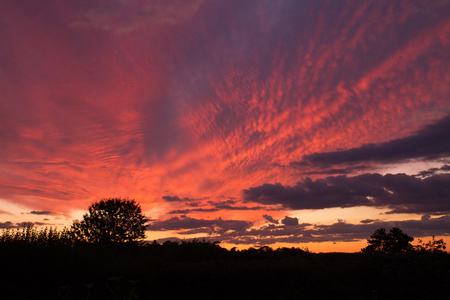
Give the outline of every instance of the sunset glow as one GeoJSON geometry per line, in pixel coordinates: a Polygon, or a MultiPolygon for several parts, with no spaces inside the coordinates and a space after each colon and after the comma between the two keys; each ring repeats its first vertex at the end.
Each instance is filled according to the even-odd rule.
{"type": "Polygon", "coordinates": [[[32,222],[37,226],[69,226],[74,219],[79,219],[91,203],[106,197],[124,197],[138,200],[151,222],[146,235],[148,240],[196,237],[220,241],[227,247],[277,246],[306,247],[314,251],[357,252],[376,228],[398,226],[406,233],[417,238],[438,236],[450,243],[450,1],[299,1],[295,0],[261,1],[208,0],[70,1],[52,0],[30,1],[0,1],[0,228],[17,228],[24,222],[32,222]]]}

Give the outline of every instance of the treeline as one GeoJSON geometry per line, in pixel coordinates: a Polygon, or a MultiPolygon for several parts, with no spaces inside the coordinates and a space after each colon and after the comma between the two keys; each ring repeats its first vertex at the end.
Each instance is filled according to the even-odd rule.
{"type": "Polygon", "coordinates": [[[188,297],[198,299],[260,298],[265,299],[372,299],[376,293],[378,299],[431,299],[444,296],[447,292],[447,285],[450,280],[450,255],[445,252],[419,251],[397,254],[380,252],[360,253],[328,253],[316,254],[300,248],[283,248],[273,249],[267,246],[242,250],[222,248],[219,243],[203,240],[155,242],[145,243],[92,243],[73,240],[69,230],[39,229],[28,226],[22,229],[4,230],[0,236],[0,257],[2,264],[0,282],[3,299],[143,299],[188,297]]]}
{"type": "Polygon", "coordinates": [[[74,246],[75,240],[72,235],[70,229],[65,228],[61,230],[51,227],[39,228],[41,229],[36,228],[31,224],[27,224],[20,229],[4,229],[0,235],[0,245],[4,246],[7,245],[31,245],[48,247],[60,245],[74,246]]]}
{"type": "MultiPolygon", "coordinates": [[[[309,253],[308,248],[281,248],[273,249],[268,246],[238,250],[235,248],[228,250],[219,246],[219,241],[212,242],[198,239],[174,241],[167,241],[160,245],[156,240],[151,243],[142,241],[134,243],[107,242],[103,243],[99,241],[93,242],[79,238],[70,228],[64,228],[60,230],[51,227],[37,228],[30,223],[19,229],[3,229],[0,235],[0,245],[4,247],[7,246],[18,246],[22,245],[47,247],[62,246],[72,247],[93,244],[97,247],[107,246],[112,247],[122,245],[129,247],[132,246],[141,246],[147,249],[158,249],[165,253],[176,253],[183,256],[189,254],[200,257],[205,258],[205,254],[236,255],[247,257],[284,257],[294,255],[298,255],[309,253]]],[[[446,253],[446,243],[441,239],[437,239],[433,236],[431,240],[426,243],[419,239],[419,244],[415,246],[411,245],[414,238],[402,232],[400,228],[393,227],[388,234],[385,228],[377,229],[373,235],[368,239],[368,246],[360,250],[362,253],[371,254],[393,254],[391,255],[418,253],[446,253]]]]}
{"type": "Polygon", "coordinates": [[[31,223],[19,229],[3,229],[0,235],[0,247],[3,249],[23,249],[38,248],[47,249],[54,248],[58,249],[65,248],[73,248],[73,251],[90,249],[95,251],[102,249],[108,249],[112,251],[126,251],[146,253],[161,260],[180,261],[201,261],[213,259],[226,259],[230,258],[243,259],[278,259],[308,254],[311,252],[306,248],[286,248],[286,247],[274,249],[268,246],[256,248],[251,247],[247,249],[239,250],[222,248],[219,241],[212,242],[204,239],[198,239],[171,241],[167,241],[159,244],[156,240],[152,242],[126,243],[93,243],[81,240],[75,237],[70,229],[64,228],[60,230],[51,227],[39,228],[34,227],[31,223]]]}
{"type": "Polygon", "coordinates": [[[450,278],[450,256],[445,250],[445,243],[438,239],[413,247],[410,243],[414,239],[395,227],[389,232],[382,228],[377,230],[368,240],[368,245],[359,253],[332,253],[316,254],[300,248],[283,248],[273,249],[267,246],[242,250],[222,248],[218,242],[202,240],[155,242],[148,243],[143,241],[147,219],[142,213],[140,206],[132,199],[108,198],[91,205],[81,221],[75,221],[69,229],[35,228],[29,225],[21,229],[6,229],[0,233],[0,299],[167,299],[178,298],[211,299],[416,299],[433,299],[445,296],[450,278]]]}

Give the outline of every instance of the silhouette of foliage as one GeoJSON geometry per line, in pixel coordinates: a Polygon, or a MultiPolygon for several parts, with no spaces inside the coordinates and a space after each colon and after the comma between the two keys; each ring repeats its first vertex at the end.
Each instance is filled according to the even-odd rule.
{"type": "Polygon", "coordinates": [[[432,236],[432,240],[427,243],[424,243],[421,239],[417,240],[419,241],[419,245],[416,246],[416,250],[420,252],[433,253],[444,253],[446,248],[446,244],[443,239],[436,239],[435,236],[432,236]]]}
{"type": "Polygon", "coordinates": [[[74,222],[72,226],[72,232],[76,241],[92,243],[111,244],[135,243],[139,240],[144,238],[147,219],[143,213],[139,204],[132,200],[117,198],[107,198],[93,204],[88,209],[88,213],[83,216],[83,220],[74,222]]]}
{"type": "Polygon", "coordinates": [[[62,245],[66,245],[70,246],[73,244],[73,240],[71,232],[65,228],[61,230],[54,228],[47,228],[47,227],[38,229],[33,226],[33,224],[25,224],[24,228],[18,229],[4,229],[0,236],[0,243],[4,245],[6,244],[25,245],[29,245],[50,247],[55,246],[62,245]]]}
{"type": "Polygon", "coordinates": [[[217,299],[244,298],[281,299],[369,299],[375,289],[380,299],[445,299],[450,278],[450,256],[445,252],[437,255],[426,252],[415,251],[401,255],[367,255],[360,253],[312,253],[299,248],[283,248],[273,249],[267,246],[239,250],[235,249],[230,250],[220,247],[219,243],[203,240],[192,240],[143,243],[138,246],[134,243],[112,248],[110,244],[76,243],[70,246],[58,246],[39,242],[39,246],[33,246],[38,242],[39,230],[25,228],[0,235],[0,254],[4,272],[0,272],[0,286],[3,299],[145,299],[170,298],[174,286],[180,291],[188,291],[197,299],[210,299],[212,294],[217,299]],[[17,234],[17,239],[6,238],[17,234]]]}
{"type": "MultiPolygon", "coordinates": [[[[443,240],[433,238],[429,243],[422,243],[412,251],[400,252],[404,255],[368,255],[361,253],[311,253],[306,249],[294,248],[283,248],[273,249],[267,246],[239,250],[235,248],[230,250],[221,247],[218,242],[195,239],[191,240],[142,243],[109,244],[93,243],[74,243],[70,230],[37,229],[29,225],[21,229],[5,230],[0,234],[0,255],[4,272],[0,272],[0,287],[3,299],[137,299],[170,298],[174,286],[180,291],[188,291],[197,299],[210,299],[212,294],[217,299],[244,298],[253,299],[370,299],[375,290],[380,299],[445,299],[448,293],[447,286],[450,279],[450,255],[446,252],[443,240]]],[[[399,230],[393,229],[389,233],[379,228],[372,237],[372,246],[378,245],[381,250],[388,249],[386,253],[398,253],[399,249],[411,249],[407,245],[412,238],[399,230]],[[389,247],[389,241],[401,241],[398,247],[389,247]]]]}
{"type": "Polygon", "coordinates": [[[379,253],[396,254],[412,252],[414,248],[411,244],[414,238],[404,233],[400,228],[394,227],[387,234],[385,228],[380,228],[376,230],[372,236],[368,240],[369,245],[361,250],[364,253],[379,253]]]}

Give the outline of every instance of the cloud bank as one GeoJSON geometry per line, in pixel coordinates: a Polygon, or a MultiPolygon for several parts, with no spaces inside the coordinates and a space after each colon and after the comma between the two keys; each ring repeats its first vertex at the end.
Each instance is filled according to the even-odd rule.
{"type": "Polygon", "coordinates": [[[267,184],[243,190],[243,198],[245,202],[254,202],[267,205],[281,205],[287,209],[299,210],[306,209],[322,209],[336,207],[372,206],[381,208],[386,207],[391,208],[390,213],[430,213],[441,214],[450,212],[450,174],[433,175],[423,179],[404,174],[365,174],[353,177],[341,176],[332,176],[321,179],[314,180],[307,178],[292,186],[285,186],[281,184],[267,184]]]}
{"type": "Polygon", "coordinates": [[[365,144],[360,147],[337,151],[316,153],[305,155],[300,163],[293,163],[300,168],[306,166],[324,168],[329,168],[336,165],[369,164],[375,163],[379,164],[396,163],[411,159],[430,160],[450,157],[450,140],[447,135],[450,131],[450,116],[446,116],[432,124],[428,125],[413,135],[378,144],[365,144]]]}

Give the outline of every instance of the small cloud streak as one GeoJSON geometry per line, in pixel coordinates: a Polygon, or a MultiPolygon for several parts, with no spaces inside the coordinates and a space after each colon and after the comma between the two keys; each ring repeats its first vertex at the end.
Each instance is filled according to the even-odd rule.
{"type": "Polygon", "coordinates": [[[41,215],[53,215],[54,213],[55,212],[47,211],[32,211],[28,214],[41,215]]]}

